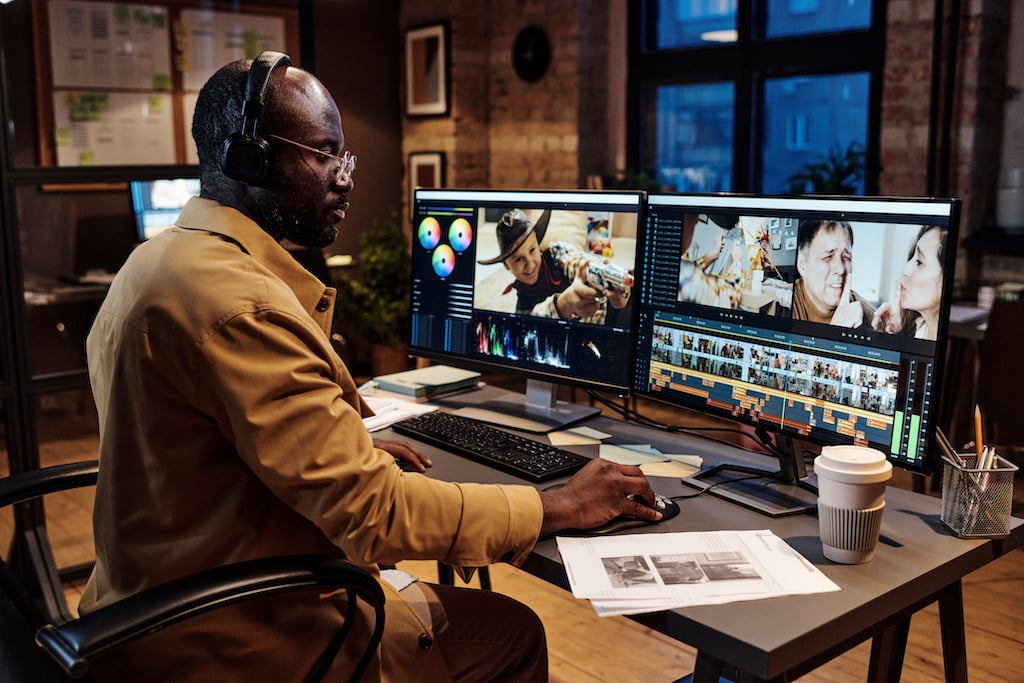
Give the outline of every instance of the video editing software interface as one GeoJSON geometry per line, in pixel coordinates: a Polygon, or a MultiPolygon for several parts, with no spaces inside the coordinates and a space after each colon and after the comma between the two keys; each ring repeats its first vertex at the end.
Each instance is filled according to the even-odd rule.
{"type": "Polygon", "coordinates": [[[411,353],[444,361],[496,368],[545,380],[626,392],[630,386],[633,345],[633,278],[638,229],[643,207],[643,192],[581,191],[417,190],[414,201],[411,306],[411,353]],[[567,290],[583,283],[599,293],[591,310],[569,310],[567,290]]]}
{"type": "Polygon", "coordinates": [[[761,197],[745,195],[648,195],[644,241],[639,246],[636,302],[638,306],[636,367],[633,390],[638,394],[705,411],[821,444],[854,443],[876,447],[903,468],[925,472],[926,442],[934,421],[952,281],[959,201],[852,197],[761,197]]]}
{"type": "Polygon", "coordinates": [[[130,187],[133,213],[136,221],[137,237],[140,242],[149,239],[173,225],[188,199],[200,193],[200,182],[198,178],[167,178],[163,179],[132,181],[130,187]]]}

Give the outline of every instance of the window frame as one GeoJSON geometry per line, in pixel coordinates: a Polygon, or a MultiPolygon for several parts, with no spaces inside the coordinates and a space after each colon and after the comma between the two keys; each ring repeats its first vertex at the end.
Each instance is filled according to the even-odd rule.
{"type": "Polygon", "coordinates": [[[659,87],[731,81],[735,84],[733,128],[732,192],[753,192],[761,190],[764,114],[762,106],[765,80],[782,77],[834,75],[855,72],[868,72],[870,80],[864,194],[878,194],[880,166],[879,156],[884,68],[887,0],[872,0],[871,28],[809,35],[764,39],[766,3],[755,0],[738,0],[736,43],[662,50],[656,49],[658,0],[640,0],[629,4],[628,75],[627,84],[627,163],[629,168],[656,177],[655,160],[657,91],[659,87]]]}

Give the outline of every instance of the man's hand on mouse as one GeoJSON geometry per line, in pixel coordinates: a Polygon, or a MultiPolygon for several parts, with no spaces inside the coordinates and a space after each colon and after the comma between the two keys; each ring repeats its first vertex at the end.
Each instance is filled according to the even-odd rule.
{"type": "Polygon", "coordinates": [[[563,529],[590,529],[601,525],[616,517],[626,515],[654,522],[661,519],[662,513],[643,503],[655,501],[655,493],[639,467],[620,465],[597,457],[579,471],[562,488],[540,492],[544,513],[544,519],[541,530],[541,537],[563,529]]]}

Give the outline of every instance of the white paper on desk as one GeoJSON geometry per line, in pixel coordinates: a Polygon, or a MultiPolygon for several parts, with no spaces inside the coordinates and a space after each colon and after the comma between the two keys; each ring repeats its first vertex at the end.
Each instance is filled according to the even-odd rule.
{"type": "Polygon", "coordinates": [[[363,418],[364,425],[369,432],[379,431],[400,420],[436,410],[436,407],[426,404],[363,394],[362,398],[373,411],[375,415],[363,418]]]}
{"type": "Polygon", "coordinates": [[[769,530],[726,531],[641,534],[591,537],[560,537],[556,539],[574,596],[592,600],[599,613],[631,613],[661,609],[839,590],[838,586],[769,530]]]}
{"type": "Polygon", "coordinates": [[[552,431],[547,434],[549,441],[552,445],[560,447],[571,445],[595,445],[601,443],[598,439],[569,431],[552,431]]]}
{"type": "Polygon", "coordinates": [[[669,459],[659,452],[655,451],[653,453],[636,450],[631,448],[612,444],[601,444],[599,452],[599,457],[623,465],[642,465],[646,463],[660,462],[664,462],[669,459]]]}
{"type": "Polygon", "coordinates": [[[659,477],[682,478],[689,477],[699,471],[700,467],[687,464],[683,462],[672,460],[661,462],[654,462],[644,463],[640,465],[641,470],[647,477],[659,477]]]}

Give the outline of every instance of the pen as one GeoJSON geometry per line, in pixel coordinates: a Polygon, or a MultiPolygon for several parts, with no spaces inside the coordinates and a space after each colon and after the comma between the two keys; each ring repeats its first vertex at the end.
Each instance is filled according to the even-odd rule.
{"type": "Polygon", "coordinates": [[[979,465],[980,465],[983,457],[983,449],[984,445],[982,425],[982,417],[979,405],[976,404],[975,411],[975,433],[976,431],[975,447],[979,465]]]}

